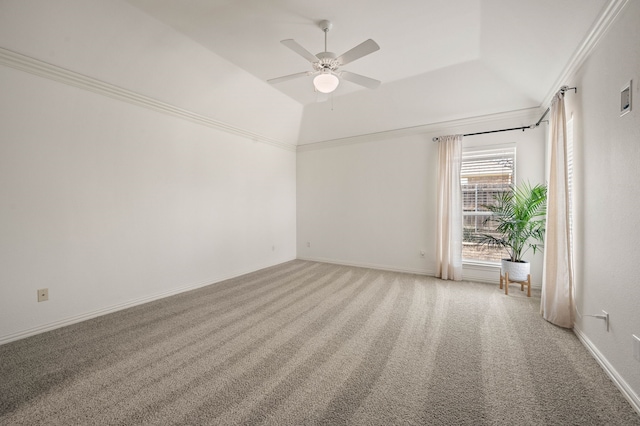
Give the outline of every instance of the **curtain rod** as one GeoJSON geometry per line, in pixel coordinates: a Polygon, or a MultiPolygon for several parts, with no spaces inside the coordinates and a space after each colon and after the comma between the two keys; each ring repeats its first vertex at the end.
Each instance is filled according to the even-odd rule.
{"type": "MultiPolygon", "coordinates": [[[[462,136],[472,136],[486,134],[501,132],[520,130],[524,131],[528,129],[532,129],[538,127],[550,110],[549,106],[537,122],[529,126],[525,126],[512,128],[503,129],[487,131],[472,133],[465,134],[462,136]]],[[[559,91],[562,95],[569,90],[574,90],[577,94],[577,87],[562,86],[559,91]]],[[[432,139],[435,143],[439,141],[439,137],[435,137],[432,139]]]]}

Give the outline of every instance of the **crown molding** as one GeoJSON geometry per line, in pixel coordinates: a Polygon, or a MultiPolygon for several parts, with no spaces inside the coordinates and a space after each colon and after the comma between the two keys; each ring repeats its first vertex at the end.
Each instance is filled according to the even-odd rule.
{"type": "Polygon", "coordinates": [[[208,117],[152,98],[94,78],[51,64],[10,50],[0,47],[0,64],[52,80],[99,94],[104,96],[163,113],[215,129],[219,130],[290,151],[295,152],[296,145],[251,132],[208,117]]]}
{"type": "Polygon", "coordinates": [[[523,118],[531,114],[540,114],[544,105],[548,105],[560,86],[566,83],[578,70],[630,0],[610,0],[602,12],[553,85],[539,107],[502,113],[439,122],[322,141],[299,145],[274,139],[239,128],[211,118],[137,93],[16,52],[0,47],[0,64],[109,97],[170,115],[212,128],[294,152],[302,152],[404,136],[445,131],[450,133],[453,128],[505,119],[523,118]]]}
{"type": "Polygon", "coordinates": [[[449,134],[458,130],[462,132],[462,129],[477,124],[485,124],[498,121],[507,120],[519,120],[536,121],[539,117],[542,111],[542,107],[535,107],[505,112],[444,121],[384,131],[370,133],[354,136],[334,139],[304,144],[297,146],[297,152],[302,152],[368,142],[380,140],[422,134],[432,134],[446,132],[449,134]]]}
{"type": "Polygon", "coordinates": [[[600,15],[576,50],[559,76],[543,100],[542,105],[546,105],[550,104],[553,97],[558,91],[562,85],[567,84],[568,80],[574,75],[585,61],[590,55],[599,42],[604,36],[617,17],[627,4],[629,0],[611,0],[603,9],[600,15]]]}

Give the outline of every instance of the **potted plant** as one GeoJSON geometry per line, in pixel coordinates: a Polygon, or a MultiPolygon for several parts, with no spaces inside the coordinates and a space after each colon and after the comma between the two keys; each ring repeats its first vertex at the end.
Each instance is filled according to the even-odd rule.
{"type": "Polygon", "coordinates": [[[478,242],[482,245],[504,249],[508,252],[509,258],[501,260],[501,276],[508,272],[510,281],[526,281],[530,271],[530,263],[523,259],[523,255],[531,249],[535,253],[543,247],[545,228],[547,189],[546,185],[539,184],[532,187],[529,183],[522,183],[508,191],[502,192],[494,196],[495,204],[482,206],[494,214],[486,220],[496,224],[495,234],[481,234],[478,238],[478,242]]]}

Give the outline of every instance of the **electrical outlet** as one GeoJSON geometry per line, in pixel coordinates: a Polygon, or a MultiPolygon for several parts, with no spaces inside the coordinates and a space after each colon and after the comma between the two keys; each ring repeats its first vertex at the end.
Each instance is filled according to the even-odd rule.
{"type": "Polygon", "coordinates": [[[45,289],[38,289],[37,292],[37,298],[38,302],[48,301],[48,288],[43,288],[45,289]]]}
{"type": "Polygon", "coordinates": [[[640,337],[636,336],[637,335],[632,335],[633,339],[633,348],[634,358],[638,361],[640,362],[640,337]]]}

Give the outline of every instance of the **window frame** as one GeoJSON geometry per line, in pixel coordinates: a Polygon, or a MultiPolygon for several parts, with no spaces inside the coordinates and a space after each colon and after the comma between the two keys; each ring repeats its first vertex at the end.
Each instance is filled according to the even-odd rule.
{"type": "MultiPolygon", "coordinates": [[[[517,169],[516,165],[517,161],[517,151],[515,142],[504,144],[467,147],[463,147],[462,155],[461,174],[461,187],[466,176],[463,176],[464,162],[470,160],[470,157],[486,155],[488,157],[500,155],[501,153],[512,161],[512,166],[510,176],[510,183],[504,185],[512,185],[516,183],[516,179],[517,169]]],[[[463,253],[462,263],[469,266],[492,267],[500,267],[500,261],[487,259],[465,258],[463,253]]],[[[464,199],[463,197],[462,216],[464,221],[465,217],[482,216],[487,216],[489,212],[478,211],[476,206],[476,211],[464,211],[464,199]]]]}

